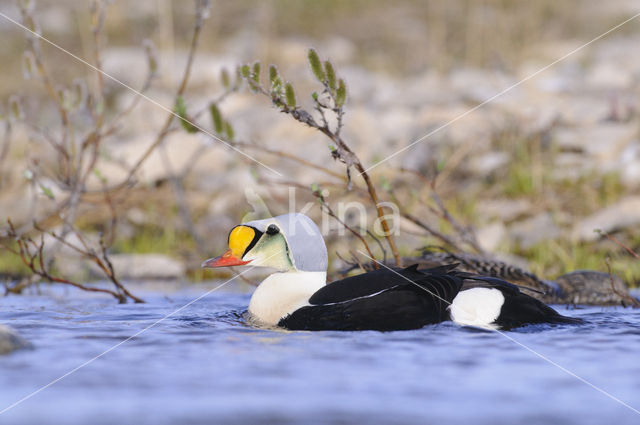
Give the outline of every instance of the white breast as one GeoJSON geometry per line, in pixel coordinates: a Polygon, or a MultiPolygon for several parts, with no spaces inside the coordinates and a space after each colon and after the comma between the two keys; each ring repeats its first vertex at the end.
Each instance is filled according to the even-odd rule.
{"type": "Polygon", "coordinates": [[[465,326],[473,326],[487,328],[495,328],[492,325],[499,316],[505,300],[504,296],[500,290],[493,288],[472,288],[458,293],[449,308],[452,320],[456,323],[465,326]]]}
{"type": "Polygon", "coordinates": [[[326,272],[287,272],[272,274],[263,281],[254,292],[249,305],[249,313],[260,322],[267,325],[277,325],[281,318],[308,304],[309,298],[318,290],[326,285],[326,272]]]}

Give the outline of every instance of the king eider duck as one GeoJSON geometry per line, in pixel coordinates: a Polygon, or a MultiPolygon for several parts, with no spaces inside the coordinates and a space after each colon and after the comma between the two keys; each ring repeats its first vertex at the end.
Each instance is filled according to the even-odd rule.
{"type": "Polygon", "coordinates": [[[251,298],[248,310],[252,320],[266,326],[276,326],[291,330],[372,330],[385,331],[414,329],[448,320],[464,326],[507,329],[533,323],[580,323],[581,320],[563,316],[540,301],[521,292],[517,286],[500,279],[456,271],[454,264],[419,271],[416,265],[405,268],[384,267],[327,284],[326,277],[328,262],[327,250],[321,232],[310,218],[299,212],[267,219],[252,221],[235,226],[228,236],[228,250],[221,256],[207,260],[201,265],[208,268],[247,265],[272,268],[278,270],[266,278],[257,288],[251,298]]]}

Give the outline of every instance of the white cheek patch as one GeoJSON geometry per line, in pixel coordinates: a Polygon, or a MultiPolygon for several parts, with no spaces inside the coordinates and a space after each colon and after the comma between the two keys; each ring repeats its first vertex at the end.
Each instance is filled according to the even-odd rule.
{"type": "Polygon", "coordinates": [[[286,255],[286,247],[283,240],[282,243],[277,243],[277,241],[273,241],[269,243],[259,243],[243,257],[243,260],[250,261],[249,265],[255,267],[260,266],[273,268],[282,271],[289,270],[291,267],[288,257],[286,255]]]}
{"type": "Polygon", "coordinates": [[[258,267],[258,266],[267,267],[275,267],[277,261],[277,257],[278,257],[277,253],[271,253],[271,255],[267,252],[258,252],[256,253],[248,254],[243,257],[243,260],[250,261],[249,266],[258,267]]]}
{"type": "Polygon", "coordinates": [[[451,318],[455,323],[465,326],[474,326],[488,328],[494,328],[491,326],[496,320],[500,314],[505,298],[500,290],[493,288],[472,288],[472,289],[461,291],[454,299],[450,307],[449,307],[451,318]]]}

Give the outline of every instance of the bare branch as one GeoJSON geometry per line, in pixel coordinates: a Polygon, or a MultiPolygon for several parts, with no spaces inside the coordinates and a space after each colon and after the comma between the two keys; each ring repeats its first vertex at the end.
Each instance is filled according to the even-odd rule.
{"type": "MultiPolygon", "coordinates": [[[[341,224],[344,228],[348,230],[357,238],[361,241],[367,252],[371,258],[375,258],[375,257],[370,248],[364,237],[357,231],[348,225],[334,213],[330,206],[326,201],[323,195],[321,190],[319,188],[312,191],[313,195],[317,198],[325,212],[341,224]]],[[[374,268],[377,269],[378,267],[376,262],[374,260],[374,268]]]]}
{"type": "Polygon", "coordinates": [[[126,302],[126,296],[118,291],[83,285],[62,277],[53,275],[47,267],[47,263],[44,258],[44,240],[42,232],[39,242],[34,241],[32,238],[18,235],[13,224],[9,218],[8,222],[9,230],[6,237],[14,240],[18,247],[17,250],[5,241],[0,239],[0,244],[7,250],[20,257],[24,265],[28,267],[33,274],[52,282],[65,284],[76,287],[85,291],[106,293],[112,295],[120,302],[126,302]],[[33,247],[33,252],[29,247],[33,247]]]}
{"type": "MultiPolygon", "coordinates": [[[[206,6],[203,1],[198,0],[196,8],[196,23],[190,45],[187,61],[180,84],[177,90],[174,98],[182,97],[186,89],[191,73],[192,66],[199,43],[201,33],[204,10],[206,6]]],[[[168,116],[165,122],[153,143],[147,149],[136,162],[130,170],[125,180],[118,185],[119,187],[129,185],[133,179],[138,170],[151,154],[165,139],[169,133],[170,127],[175,117],[173,111],[168,116]]]]}
{"type": "Polygon", "coordinates": [[[605,236],[608,239],[613,242],[617,245],[622,248],[629,254],[635,258],[640,260],[640,255],[638,254],[628,246],[624,244],[617,239],[613,236],[608,233],[598,230],[597,232],[601,235],[605,236]]]}

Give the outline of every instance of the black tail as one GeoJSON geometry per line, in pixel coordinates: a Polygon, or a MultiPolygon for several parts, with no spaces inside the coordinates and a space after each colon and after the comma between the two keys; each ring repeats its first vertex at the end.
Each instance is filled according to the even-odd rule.
{"type": "Polygon", "coordinates": [[[566,316],[561,315],[561,314],[556,312],[556,316],[553,316],[549,318],[549,323],[562,324],[572,324],[576,325],[585,324],[585,320],[578,318],[566,316]]]}

